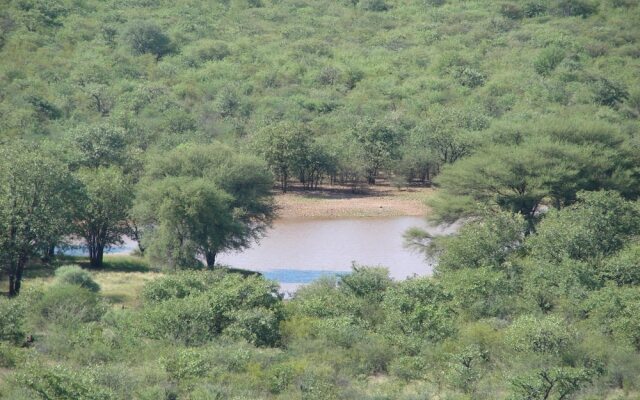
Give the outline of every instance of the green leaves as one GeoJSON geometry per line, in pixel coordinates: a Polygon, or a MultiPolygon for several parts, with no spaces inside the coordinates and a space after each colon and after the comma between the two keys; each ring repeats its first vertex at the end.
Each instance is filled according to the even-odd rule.
{"type": "Polygon", "coordinates": [[[157,24],[147,21],[137,21],[131,25],[126,33],[126,39],[130,45],[134,53],[139,55],[148,53],[154,55],[158,59],[172,50],[171,46],[171,42],[169,38],[157,24]]]}
{"type": "Polygon", "coordinates": [[[402,282],[396,286],[389,289],[383,300],[383,307],[388,315],[385,324],[385,328],[391,334],[401,336],[406,335],[423,337],[433,341],[439,341],[453,334],[455,330],[453,323],[455,312],[448,306],[447,302],[450,298],[450,294],[444,291],[440,285],[429,278],[412,278],[402,282]]]}
{"type": "Polygon", "coordinates": [[[83,196],[78,210],[74,218],[75,234],[84,239],[90,254],[90,259],[92,267],[100,267],[102,263],[102,254],[105,247],[122,243],[123,237],[130,232],[129,219],[134,196],[132,183],[129,178],[124,176],[121,170],[116,167],[102,167],[94,169],[82,169],[76,174],[83,186],[83,196]]]}
{"type": "MultiPolygon", "coordinates": [[[[202,344],[224,334],[236,338],[241,338],[259,346],[272,346],[277,344],[279,340],[278,324],[282,318],[280,298],[277,294],[277,287],[274,283],[258,277],[250,277],[244,278],[240,275],[231,273],[212,275],[208,272],[200,272],[199,275],[207,284],[185,296],[166,299],[160,303],[149,303],[143,312],[144,319],[143,330],[151,337],[172,339],[191,345],[202,344]]],[[[155,287],[163,283],[154,282],[155,287]]]]}
{"type": "Polygon", "coordinates": [[[227,147],[219,144],[203,146],[183,145],[159,158],[152,159],[145,176],[139,186],[134,214],[142,226],[147,227],[143,233],[143,242],[149,246],[150,255],[158,262],[175,268],[194,267],[200,265],[202,260],[210,267],[214,266],[216,255],[220,252],[245,248],[261,236],[273,218],[274,208],[270,192],[272,185],[271,176],[260,162],[254,158],[237,154],[227,147]]]}
{"type": "Polygon", "coordinates": [[[79,196],[79,184],[70,173],[66,166],[38,147],[24,142],[18,142],[0,147],[0,226],[4,227],[0,232],[0,264],[5,272],[12,277],[10,285],[10,295],[19,293],[22,273],[28,259],[39,251],[56,243],[65,234],[70,233],[71,221],[79,196]]]}
{"type": "Polygon", "coordinates": [[[528,242],[528,246],[535,258],[553,261],[560,261],[567,259],[591,261],[608,256],[618,251],[633,237],[639,233],[640,213],[636,204],[624,200],[621,196],[614,192],[601,191],[599,192],[583,192],[579,194],[578,203],[571,207],[560,211],[551,211],[540,224],[535,235],[528,242]]]}

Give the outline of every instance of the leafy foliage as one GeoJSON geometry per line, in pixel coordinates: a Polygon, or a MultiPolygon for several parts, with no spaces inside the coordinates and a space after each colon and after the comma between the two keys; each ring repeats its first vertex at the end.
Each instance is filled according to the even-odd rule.
{"type": "Polygon", "coordinates": [[[77,285],[93,292],[97,292],[100,290],[100,286],[94,281],[89,273],[76,265],[67,265],[57,268],[55,272],[56,281],[61,284],[68,284],[77,285]]]}

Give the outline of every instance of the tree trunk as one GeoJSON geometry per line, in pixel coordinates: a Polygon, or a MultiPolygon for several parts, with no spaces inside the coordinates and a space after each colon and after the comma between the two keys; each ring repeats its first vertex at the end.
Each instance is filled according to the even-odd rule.
{"type": "Polygon", "coordinates": [[[131,231],[131,235],[132,239],[136,241],[138,244],[138,248],[140,252],[141,255],[145,255],[144,254],[145,249],[141,242],[140,234],[140,230],[135,222],[131,222],[130,225],[131,231]]]}
{"type": "Polygon", "coordinates": [[[23,270],[24,266],[19,266],[17,271],[16,274],[16,278],[14,284],[14,292],[16,296],[20,293],[23,270]]]}
{"type": "Polygon", "coordinates": [[[288,177],[288,173],[284,172],[282,175],[281,188],[282,186],[282,192],[285,193],[287,192],[288,177]]]}
{"type": "Polygon", "coordinates": [[[9,276],[9,296],[12,297],[16,295],[17,295],[15,288],[15,276],[12,272],[9,276]]]}
{"type": "Polygon", "coordinates": [[[100,244],[96,244],[91,250],[90,248],[90,266],[93,268],[101,268],[103,265],[103,263],[104,245],[100,244]]]}
{"type": "Polygon", "coordinates": [[[213,269],[215,264],[215,261],[217,253],[212,251],[208,251],[205,255],[207,267],[210,269],[213,269]]]}
{"type": "Polygon", "coordinates": [[[24,267],[26,260],[21,256],[20,259],[16,265],[12,268],[9,277],[9,296],[12,297],[16,296],[20,293],[21,283],[24,267]]]}

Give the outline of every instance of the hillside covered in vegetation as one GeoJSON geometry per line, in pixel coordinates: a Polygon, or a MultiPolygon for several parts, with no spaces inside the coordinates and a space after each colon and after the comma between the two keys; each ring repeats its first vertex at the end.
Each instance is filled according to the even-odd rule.
{"type": "Polygon", "coordinates": [[[638,0],[219,0],[0,0],[0,281],[8,296],[0,298],[0,398],[13,399],[523,399],[632,399],[640,397],[640,9],[638,0]],[[437,261],[433,276],[392,281],[384,268],[355,266],[351,274],[315,282],[284,301],[275,282],[215,267],[217,254],[246,248],[265,235],[278,214],[273,189],[316,188],[321,184],[349,185],[356,191],[384,180],[398,186],[433,185],[429,217],[438,222],[464,221],[457,235],[433,237],[417,229],[405,233],[407,244],[437,261]],[[119,272],[116,279],[130,284],[123,295],[106,294],[98,281],[112,272],[104,249],[120,244],[125,234],[139,243],[136,275],[119,272]],[[63,258],[55,251],[75,243],[85,244],[89,258],[63,258]]]}

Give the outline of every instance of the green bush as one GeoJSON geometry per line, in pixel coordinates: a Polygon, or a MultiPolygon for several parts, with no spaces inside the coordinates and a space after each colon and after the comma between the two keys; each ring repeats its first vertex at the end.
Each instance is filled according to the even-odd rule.
{"type": "Polygon", "coordinates": [[[296,301],[291,304],[291,313],[303,316],[323,318],[328,317],[336,317],[354,314],[356,309],[356,299],[343,291],[338,291],[338,280],[334,277],[328,277],[319,279],[307,286],[299,288],[294,297],[296,301]]]}
{"type": "Polygon", "coordinates": [[[473,68],[469,67],[461,67],[454,70],[454,76],[457,81],[463,86],[471,88],[475,88],[481,86],[483,86],[486,80],[486,76],[481,72],[473,68]]]}
{"type": "Polygon", "coordinates": [[[168,356],[160,359],[160,362],[171,379],[178,382],[183,380],[203,377],[211,368],[211,362],[201,349],[177,349],[168,356]]]}
{"type": "Polygon", "coordinates": [[[594,91],[595,101],[599,104],[612,107],[624,102],[629,97],[629,93],[624,85],[620,83],[604,78],[599,78],[592,83],[593,93],[594,91]]]}
{"type": "Polygon", "coordinates": [[[9,341],[15,343],[17,343],[25,338],[25,333],[24,328],[25,308],[22,299],[12,299],[0,297],[0,341],[9,341]]]}
{"type": "Polygon", "coordinates": [[[357,4],[363,9],[369,11],[379,12],[386,11],[390,9],[390,6],[384,1],[386,0],[362,0],[357,4]]]}
{"type": "Polygon", "coordinates": [[[100,286],[93,280],[89,272],[76,265],[66,265],[56,269],[55,274],[57,284],[66,284],[77,285],[93,292],[97,292],[100,290],[100,286]]]}
{"type": "Polygon", "coordinates": [[[19,382],[43,399],[55,399],[94,400],[109,400],[115,397],[108,391],[96,384],[95,379],[90,375],[86,373],[77,371],[61,365],[48,366],[33,364],[28,365],[25,369],[20,371],[17,378],[19,382]]]}
{"type": "Polygon", "coordinates": [[[158,279],[153,280],[145,285],[142,291],[142,297],[145,303],[158,303],[175,298],[180,299],[194,294],[203,292],[214,286],[218,282],[223,279],[224,273],[221,271],[210,272],[206,271],[191,271],[187,270],[174,274],[168,274],[158,279]]]}
{"type": "Polygon", "coordinates": [[[609,258],[603,265],[601,273],[602,277],[605,281],[610,280],[621,286],[624,285],[640,285],[640,246],[634,245],[624,249],[613,257],[609,258]]]}
{"type": "Polygon", "coordinates": [[[386,312],[385,328],[395,336],[400,337],[405,335],[409,337],[413,335],[433,341],[437,341],[452,335],[455,331],[454,319],[455,313],[448,303],[451,298],[450,294],[444,291],[442,287],[430,278],[412,278],[399,283],[388,290],[383,302],[383,308],[386,312]]]}
{"type": "Polygon", "coordinates": [[[573,334],[567,323],[558,317],[554,315],[540,318],[530,315],[524,315],[517,318],[509,328],[507,335],[507,341],[516,352],[528,352],[554,354],[558,354],[564,351],[572,344],[573,334]]]}
{"type": "Polygon", "coordinates": [[[580,16],[585,18],[597,12],[598,8],[598,2],[591,0],[559,0],[555,5],[555,12],[560,15],[565,17],[574,16],[580,16]]]}
{"type": "Polygon", "coordinates": [[[548,76],[565,58],[565,51],[561,48],[556,46],[552,46],[547,48],[543,49],[534,62],[534,68],[537,73],[544,76],[548,76]]]}
{"type": "Polygon", "coordinates": [[[391,286],[392,280],[389,276],[388,269],[381,267],[371,267],[352,265],[352,273],[341,276],[339,282],[341,289],[350,294],[373,301],[380,302],[384,296],[385,291],[391,286]]]}
{"type": "Polygon", "coordinates": [[[532,1],[534,2],[529,2],[524,5],[524,15],[528,18],[533,18],[538,16],[545,15],[547,11],[547,4],[543,1],[532,1]]]}
{"type": "Polygon", "coordinates": [[[500,13],[507,18],[516,20],[524,18],[524,11],[522,7],[518,4],[514,3],[503,3],[500,8],[500,13]]]}
{"type": "Polygon", "coordinates": [[[505,317],[513,308],[513,295],[517,291],[505,271],[497,271],[490,267],[481,267],[473,269],[468,268],[446,272],[441,275],[441,281],[445,289],[453,295],[453,302],[459,312],[473,320],[490,317],[505,317]]]}
{"type": "Polygon", "coordinates": [[[157,24],[146,21],[137,21],[132,23],[125,34],[126,38],[134,53],[139,55],[148,53],[155,55],[157,59],[170,52],[171,50],[171,42],[169,38],[157,24]]]}
{"type": "Polygon", "coordinates": [[[640,288],[636,287],[624,287],[620,288],[612,286],[608,286],[600,290],[591,294],[590,298],[585,301],[583,312],[589,316],[589,321],[603,333],[609,336],[632,345],[636,350],[640,350],[640,288]]]}
{"type": "Polygon", "coordinates": [[[294,368],[290,365],[286,364],[280,364],[270,368],[267,372],[266,376],[267,384],[270,392],[274,394],[278,394],[286,390],[291,383],[292,383],[295,376],[295,372],[294,368]]]}
{"type": "Polygon", "coordinates": [[[424,357],[418,356],[402,356],[394,359],[389,366],[389,373],[407,381],[420,379],[424,377],[426,366],[426,361],[424,357]]]}
{"type": "Polygon", "coordinates": [[[392,345],[389,340],[382,336],[377,334],[361,335],[361,340],[356,342],[350,350],[348,354],[352,365],[349,369],[353,371],[357,374],[361,374],[367,376],[379,374],[388,372],[389,365],[395,356],[392,345]]]}
{"type": "MultiPolygon", "coordinates": [[[[148,335],[157,338],[167,338],[180,341],[189,345],[205,343],[222,334],[227,328],[230,336],[243,338],[257,345],[276,345],[279,339],[279,324],[282,318],[281,301],[274,283],[255,276],[245,278],[237,274],[222,274],[220,279],[209,286],[206,291],[192,293],[187,296],[170,298],[160,303],[152,303],[143,309],[144,329],[148,335]]],[[[167,282],[186,282],[171,276],[160,279],[164,282],[151,282],[154,288],[166,289],[167,282]]],[[[165,298],[166,291],[160,290],[152,293],[161,293],[161,298],[165,298]]],[[[194,276],[211,277],[205,274],[194,276]]],[[[186,285],[181,289],[190,290],[186,285]]],[[[186,283],[194,283],[190,279],[186,283]]],[[[180,291],[181,296],[186,292],[180,291]]],[[[202,281],[197,281],[202,285],[202,281]]]]}
{"type": "Polygon", "coordinates": [[[326,318],[316,321],[313,325],[313,335],[318,338],[325,340],[330,344],[339,346],[345,348],[351,348],[360,341],[361,341],[366,332],[352,317],[346,316],[336,317],[326,318]]]}
{"type": "Polygon", "coordinates": [[[227,316],[232,322],[225,328],[225,335],[238,339],[243,339],[257,346],[273,346],[279,344],[280,338],[279,325],[282,319],[278,311],[258,307],[246,310],[236,310],[228,313],[227,316]]]}
{"type": "MultiPolygon", "coordinates": [[[[0,341],[0,368],[13,368],[17,365],[18,357],[15,347],[9,344],[0,341]]],[[[0,391],[0,395],[2,394],[0,391]]]]}
{"type": "Polygon", "coordinates": [[[52,287],[45,291],[42,297],[35,305],[35,312],[41,322],[46,323],[57,323],[67,327],[74,323],[90,322],[99,320],[106,311],[105,306],[94,292],[76,285],[64,284],[50,286],[52,287]]]}
{"type": "Polygon", "coordinates": [[[210,61],[219,61],[231,55],[231,51],[225,42],[214,40],[202,40],[193,45],[187,52],[186,59],[188,64],[196,67],[210,61]]]}

